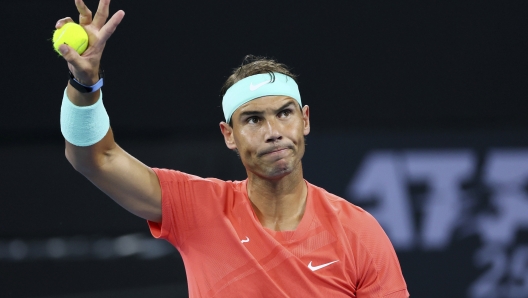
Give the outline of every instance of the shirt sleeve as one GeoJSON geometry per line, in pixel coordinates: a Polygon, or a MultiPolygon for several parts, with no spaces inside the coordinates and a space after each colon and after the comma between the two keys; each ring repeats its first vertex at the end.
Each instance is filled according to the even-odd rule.
{"type": "Polygon", "coordinates": [[[363,223],[359,229],[358,242],[358,260],[360,268],[360,274],[357,286],[357,298],[369,298],[373,297],[388,298],[408,298],[409,294],[396,253],[388,237],[374,217],[364,211],[365,218],[361,218],[363,223]]]}
{"type": "Polygon", "coordinates": [[[223,181],[216,179],[207,179],[177,171],[164,169],[152,168],[158,177],[162,194],[162,218],[161,223],[156,223],[148,220],[148,224],[153,237],[167,240],[179,250],[190,232],[204,224],[211,215],[222,210],[216,210],[222,207],[217,204],[222,191],[223,181]]]}

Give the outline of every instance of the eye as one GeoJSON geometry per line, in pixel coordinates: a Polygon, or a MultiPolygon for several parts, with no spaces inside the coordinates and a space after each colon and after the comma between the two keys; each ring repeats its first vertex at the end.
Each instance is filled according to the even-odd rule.
{"type": "Polygon", "coordinates": [[[279,117],[285,117],[289,116],[292,112],[292,110],[290,109],[284,109],[286,110],[281,110],[283,111],[279,112],[279,117]]]}
{"type": "Polygon", "coordinates": [[[246,123],[251,124],[255,124],[259,122],[259,118],[255,116],[251,116],[253,117],[249,117],[246,119],[246,123]]]}

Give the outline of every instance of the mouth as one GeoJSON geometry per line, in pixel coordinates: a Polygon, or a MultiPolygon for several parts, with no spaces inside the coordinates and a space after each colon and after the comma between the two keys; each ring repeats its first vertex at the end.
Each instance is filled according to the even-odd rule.
{"type": "Polygon", "coordinates": [[[276,147],[274,148],[270,148],[261,152],[260,152],[259,156],[261,156],[273,154],[278,154],[292,148],[286,147],[276,147]]]}

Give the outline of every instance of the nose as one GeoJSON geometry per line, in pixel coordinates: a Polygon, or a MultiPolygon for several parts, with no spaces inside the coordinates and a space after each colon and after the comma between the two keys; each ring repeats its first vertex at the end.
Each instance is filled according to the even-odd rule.
{"type": "Polygon", "coordinates": [[[279,129],[279,124],[275,122],[277,121],[276,120],[266,121],[266,127],[267,131],[266,132],[266,143],[274,143],[282,139],[282,136],[279,129]]]}

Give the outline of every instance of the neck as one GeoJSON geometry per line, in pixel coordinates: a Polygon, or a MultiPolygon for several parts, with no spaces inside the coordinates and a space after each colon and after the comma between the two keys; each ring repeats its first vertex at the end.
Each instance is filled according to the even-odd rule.
{"type": "Polygon", "coordinates": [[[304,215],[307,193],[307,187],[302,174],[302,168],[300,165],[291,173],[279,179],[275,180],[266,179],[252,173],[248,173],[248,177],[247,192],[253,208],[260,222],[265,227],[277,231],[295,230],[304,215]]]}

